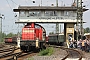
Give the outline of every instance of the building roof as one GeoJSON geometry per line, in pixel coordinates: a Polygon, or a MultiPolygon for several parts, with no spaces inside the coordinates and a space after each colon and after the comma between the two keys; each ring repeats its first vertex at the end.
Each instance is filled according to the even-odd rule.
{"type": "MultiPolygon", "coordinates": [[[[13,9],[14,12],[19,12],[21,10],[26,11],[24,10],[35,11],[77,11],[77,7],[69,6],[71,7],[63,6],[64,7],[58,6],[59,7],[53,6],[19,6],[18,9],[13,9]]],[[[83,11],[86,11],[90,9],[83,8],[83,11]]]]}

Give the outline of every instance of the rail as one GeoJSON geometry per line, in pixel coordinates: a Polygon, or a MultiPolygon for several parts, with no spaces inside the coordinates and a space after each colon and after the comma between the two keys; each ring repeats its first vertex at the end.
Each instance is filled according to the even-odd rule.
{"type": "Polygon", "coordinates": [[[67,54],[66,56],[61,59],[61,60],[65,60],[71,58],[78,58],[78,60],[82,60],[83,56],[84,57],[82,52],[75,49],[67,48],[59,46],[54,45],[50,45],[49,47],[60,48],[64,50],[66,50],[67,54]]]}

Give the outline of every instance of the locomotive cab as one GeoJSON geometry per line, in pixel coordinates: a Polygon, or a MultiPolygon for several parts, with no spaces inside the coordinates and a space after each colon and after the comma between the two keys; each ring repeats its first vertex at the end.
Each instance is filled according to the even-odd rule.
{"type": "Polygon", "coordinates": [[[45,33],[46,35],[45,29],[41,27],[41,26],[37,24],[32,23],[30,24],[25,25],[23,29],[22,30],[22,41],[21,39],[20,44],[21,50],[26,51],[31,51],[31,50],[43,48],[43,47],[45,43],[45,33]],[[37,26],[38,26],[38,27],[37,28],[37,26]]]}

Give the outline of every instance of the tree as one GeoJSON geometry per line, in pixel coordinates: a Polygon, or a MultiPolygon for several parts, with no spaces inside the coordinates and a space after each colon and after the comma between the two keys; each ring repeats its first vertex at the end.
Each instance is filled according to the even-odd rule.
{"type": "Polygon", "coordinates": [[[50,32],[49,35],[54,34],[54,32],[50,32]]]}
{"type": "Polygon", "coordinates": [[[90,33],[90,28],[88,27],[84,29],[84,33],[90,33]]]}
{"type": "Polygon", "coordinates": [[[7,37],[13,37],[18,35],[16,34],[11,33],[7,34],[7,37]]]}
{"type": "Polygon", "coordinates": [[[3,42],[5,37],[6,37],[6,34],[5,33],[1,33],[0,31],[0,42],[3,42]]]}
{"type": "Polygon", "coordinates": [[[4,42],[4,38],[8,37],[12,37],[17,36],[17,34],[9,33],[10,34],[2,33],[0,31],[0,42],[4,42]]]}

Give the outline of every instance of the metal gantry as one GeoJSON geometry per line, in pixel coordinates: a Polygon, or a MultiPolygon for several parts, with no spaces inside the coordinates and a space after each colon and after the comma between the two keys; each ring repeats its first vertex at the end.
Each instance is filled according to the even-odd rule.
{"type": "Polygon", "coordinates": [[[80,19],[80,33],[82,39],[83,32],[82,29],[83,31],[83,11],[82,2],[83,4],[82,0],[77,0],[77,39],[78,41],[79,29],[79,23],[78,23],[80,19]]]}

